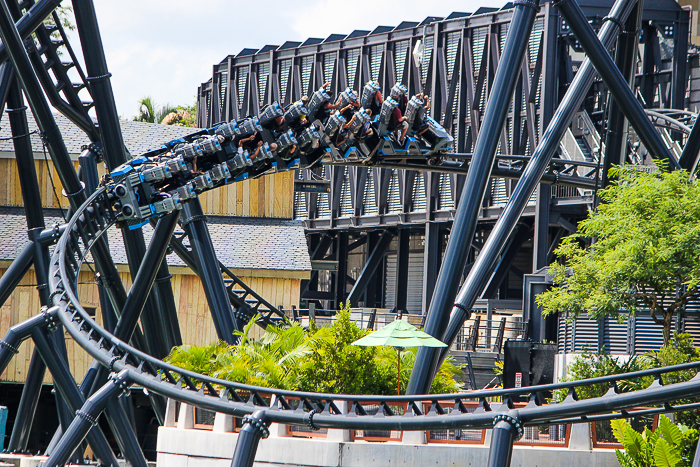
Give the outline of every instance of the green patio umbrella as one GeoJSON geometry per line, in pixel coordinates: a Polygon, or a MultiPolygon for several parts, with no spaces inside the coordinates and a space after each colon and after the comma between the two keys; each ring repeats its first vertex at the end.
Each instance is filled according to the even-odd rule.
{"type": "Polygon", "coordinates": [[[352,345],[363,346],[389,346],[397,349],[398,362],[397,385],[397,392],[400,396],[400,353],[402,349],[409,347],[447,347],[447,345],[412,325],[402,320],[395,320],[394,322],[352,343],[352,345]]]}

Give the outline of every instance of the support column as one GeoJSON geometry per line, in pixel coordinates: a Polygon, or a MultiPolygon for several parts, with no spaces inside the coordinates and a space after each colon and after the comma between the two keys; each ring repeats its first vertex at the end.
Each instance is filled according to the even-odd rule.
{"type": "Polygon", "coordinates": [[[504,414],[496,416],[492,433],[487,467],[510,467],[511,464],[513,443],[523,435],[523,427],[517,417],[509,414],[504,414]]]}
{"type": "Polygon", "coordinates": [[[424,267],[422,309],[422,315],[425,316],[428,310],[434,291],[440,265],[440,245],[441,241],[440,230],[440,224],[435,222],[426,222],[425,227],[424,258],[424,267]]]}
{"type": "Polygon", "coordinates": [[[551,200],[551,185],[539,184],[538,188],[536,204],[535,225],[533,241],[533,272],[547,266],[547,260],[549,248],[549,224],[551,200]]]}
{"type": "Polygon", "coordinates": [[[234,317],[211,239],[199,199],[195,198],[184,203],[181,223],[189,238],[195,262],[204,290],[217,333],[218,338],[223,340],[230,344],[234,344],[238,341],[233,335],[234,330],[242,330],[245,323],[240,317],[234,317]]]}
{"type": "Polygon", "coordinates": [[[348,232],[339,232],[336,237],[335,254],[338,263],[335,280],[335,299],[335,308],[339,310],[341,302],[346,304],[347,270],[348,242],[348,232]]]}
{"type": "Polygon", "coordinates": [[[410,233],[409,229],[400,229],[398,233],[398,240],[396,268],[395,305],[397,313],[406,312],[407,302],[408,276],[409,263],[410,233]]]}
{"type": "MultiPolygon", "coordinates": [[[[527,204],[530,197],[540,181],[559,145],[561,139],[575,113],[579,108],[595,77],[595,71],[590,61],[586,58],[580,67],[545,132],[531,159],[517,184],[515,189],[479,254],[462,287],[453,307],[448,328],[442,340],[449,346],[454,342],[471,308],[481,293],[497,264],[497,260],[506,245],[509,238],[527,204]]],[[[620,31],[619,23],[626,20],[635,4],[635,0],[617,0],[609,14],[610,20],[605,22],[599,33],[602,43],[609,47],[620,31]]],[[[442,351],[434,367],[447,356],[447,351],[442,351]]]]}
{"type": "MultiPolygon", "coordinates": [[[[492,89],[487,103],[482,126],[476,141],[469,171],[458,203],[453,226],[426,319],[425,332],[442,340],[450,318],[450,309],[459,286],[458,278],[464,269],[476,228],[478,217],[491,174],[496,152],[516,85],[536,14],[539,9],[539,0],[515,1],[513,16],[508,31],[501,59],[495,75],[492,89]]],[[[407,394],[424,394],[428,392],[437,366],[439,350],[420,347],[407,389],[407,394]]]]}
{"type": "Polygon", "coordinates": [[[243,420],[244,426],[240,431],[232,460],[231,467],[252,467],[260,440],[269,437],[268,421],[263,410],[259,410],[250,415],[246,415],[243,420]]]}
{"type": "Polygon", "coordinates": [[[119,375],[114,375],[103,387],[90,397],[76,413],[75,417],[58,444],[44,464],[45,467],[49,467],[62,466],[66,464],[74,451],[83,441],[92,427],[97,426],[99,417],[106,407],[109,400],[118,396],[119,393],[125,391],[128,386],[128,370],[122,370],[119,375]]]}
{"type": "MultiPolygon", "coordinates": [[[[608,122],[605,143],[606,150],[604,155],[602,175],[603,179],[602,186],[606,187],[609,183],[609,170],[612,165],[622,165],[625,161],[628,143],[627,136],[627,123],[620,107],[614,99],[609,99],[608,108],[608,122]]],[[[619,36],[615,60],[616,64],[630,87],[634,87],[638,41],[640,32],[643,7],[643,0],[639,0],[634,10],[626,22],[624,31],[619,36]]]]}

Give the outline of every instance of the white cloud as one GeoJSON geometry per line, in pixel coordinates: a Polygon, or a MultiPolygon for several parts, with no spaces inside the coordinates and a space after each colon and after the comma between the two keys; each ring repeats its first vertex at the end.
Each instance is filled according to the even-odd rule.
{"type": "MultiPolygon", "coordinates": [[[[380,25],[394,26],[403,21],[421,21],[428,16],[445,16],[454,11],[475,11],[480,4],[493,3],[476,0],[444,0],[438,3],[415,0],[356,0],[346,3],[335,0],[310,0],[303,2],[264,0],[237,2],[222,0],[94,0],[97,14],[118,109],[122,116],[131,117],[139,111],[137,101],[144,96],[151,96],[158,104],[194,104],[198,85],[212,76],[212,66],[231,54],[236,54],[244,48],[259,48],[268,44],[279,45],[288,40],[302,41],[309,37],[326,37],[333,33],[347,34],[356,29],[373,29],[380,25]]],[[[76,52],[81,54],[75,31],[72,35],[76,52]]]]}

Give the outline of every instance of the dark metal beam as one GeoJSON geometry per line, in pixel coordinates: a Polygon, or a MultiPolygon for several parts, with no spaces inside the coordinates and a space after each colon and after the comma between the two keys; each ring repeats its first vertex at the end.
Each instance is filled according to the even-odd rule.
{"type": "MultiPolygon", "coordinates": [[[[433,297],[426,317],[425,332],[439,338],[444,334],[449,318],[449,311],[459,285],[457,280],[464,266],[476,228],[477,220],[490,176],[501,134],[507,115],[534,21],[539,5],[539,0],[526,0],[516,2],[500,65],[497,69],[492,92],[487,103],[482,126],[477,139],[471,164],[457,210],[452,230],[437,280],[433,297]]],[[[429,348],[421,348],[418,352],[407,390],[407,394],[426,394],[432,381],[433,366],[436,362],[439,351],[429,348]]]]}
{"type": "Polygon", "coordinates": [[[623,76],[608,53],[608,48],[598,38],[575,0],[559,0],[552,3],[559,10],[583,49],[622,111],[635,129],[639,137],[645,146],[655,158],[666,160],[668,165],[672,169],[680,168],[678,163],[673,155],[648,117],[623,76]]]}
{"type": "Polygon", "coordinates": [[[382,235],[372,251],[368,254],[366,263],[348,296],[347,301],[352,304],[357,304],[370,281],[374,278],[375,273],[377,269],[382,262],[385,253],[394,235],[391,231],[386,230],[382,235]]]}
{"type": "MultiPolygon", "coordinates": [[[[592,64],[587,58],[580,67],[545,132],[526,169],[519,181],[504,210],[495,225],[462,287],[453,307],[448,328],[442,340],[449,345],[454,341],[477,298],[481,293],[496,266],[498,258],[519,219],[548,164],[559,147],[559,143],[571,120],[586,96],[585,92],[592,84],[595,72],[592,64]]],[[[636,1],[632,0],[617,0],[610,12],[611,20],[605,22],[599,33],[602,43],[609,47],[620,32],[620,24],[627,19],[636,1]]],[[[439,358],[444,358],[448,352],[442,352],[439,358]]],[[[437,368],[438,360],[433,368],[437,368]]]]}

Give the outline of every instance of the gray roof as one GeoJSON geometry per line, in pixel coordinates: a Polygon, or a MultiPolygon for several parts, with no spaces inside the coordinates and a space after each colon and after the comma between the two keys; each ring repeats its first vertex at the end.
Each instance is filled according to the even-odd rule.
{"type": "MultiPolygon", "coordinates": [[[[164,143],[198,131],[193,128],[164,125],[130,121],[120,121],[125,144],[131,155],[137,155],[151,149],[160,147],[164,143]]],[[[64,116],[60,114],[53,114],[63,137],[69,153],[77,155],[81,153],[81,147],[90,143],[85,133],[64,116]]],[[[0,124],[0,152],[14,152],[9,120],[5,119],[0,124]]],[[[30,132],[37,132],[31,135],[32,146],[35,153],[42,153],[43,149],[42,142],[37,130],[37,126],[32,114],[28,111],[27,116],[30,132]]]]}
{"type": "MultiPolygon", "coordinates": [[[[233,269],[258,269],[294,271],[311,271],[311,265],[302,222],[282,219],[208,216],[208,226],[218,258],[226,267],[233,269]]],[[[26,221],[23,208],[0,207],[0,260],[13,260],[27,242],[26,221]]],[[[115,264],[127,264],[126,255],[120,233],[115,227],[108,232],[110,248],[115,264]]],[[[64,222],[58,209],[45,209],[45,220],[47,227],[64,222]]],[[[186,266],[176,254],[167,256],[169,266],[186,266]]],[[[146,242],[150,241],[152,230],[149,225],[143,227],[146,242]]]]}

